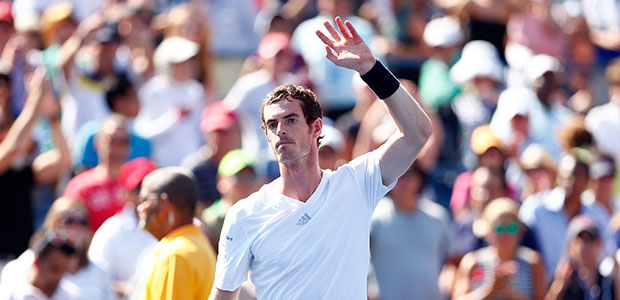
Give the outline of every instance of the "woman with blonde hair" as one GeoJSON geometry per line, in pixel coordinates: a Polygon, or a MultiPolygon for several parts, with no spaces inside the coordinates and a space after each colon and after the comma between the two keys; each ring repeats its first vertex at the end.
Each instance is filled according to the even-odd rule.
{"type": "Polygon", "coordinates": [[[488,243],[488,247],[467,253],[460,263],[453,292],[453,299],[543,299],[546,288],[544,270],[540,256],[537,252],[519,245],[525,229],[518,218],[519,205],[514,200],[502,197],[494,199],[485,207],[480,218],[475,221],[473,228],[474,232],[478,237],[482,237],[488,243]]]}

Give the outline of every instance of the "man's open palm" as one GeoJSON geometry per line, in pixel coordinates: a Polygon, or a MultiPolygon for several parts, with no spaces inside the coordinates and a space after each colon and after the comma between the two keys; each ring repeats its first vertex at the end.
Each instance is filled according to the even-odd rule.
{"type": "Polygon", "coordinates": [[[316,32],[317,36],[321,39],[326,46],[326,57],[335,64],[339,66],[357,71],[361,74],[368,72],[374,65],[376,61],[369,48],[349,21],[343,22],[340,17],[336,17],[335,21],[340,32],[340,34],[327,20],[324,24],[333,39],[331,39],[318,29],[316,32]]]}

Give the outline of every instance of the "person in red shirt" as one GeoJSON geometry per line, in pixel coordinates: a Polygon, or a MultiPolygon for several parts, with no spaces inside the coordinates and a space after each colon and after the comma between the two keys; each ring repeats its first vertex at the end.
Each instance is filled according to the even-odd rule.
{"type": "Polygon", "coordinates": [[[95,232],[104,221],[118,212],[123,208],[124,203],[125,191],[119,181],[120,169],[128,154],[129,146],[129,137],[126,127],[126,119],[119,115],[113,114],[105,120],[96,139],[95,143],[99,162],[97,166],[78,175],[69,181],[64,195],[65,197],[82,201],[88,209],[90,220],[90,226],[95,232]]]}

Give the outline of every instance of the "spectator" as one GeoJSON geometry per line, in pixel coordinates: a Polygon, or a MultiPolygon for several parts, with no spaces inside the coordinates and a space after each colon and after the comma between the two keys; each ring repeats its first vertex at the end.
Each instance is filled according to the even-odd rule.
{"type": "Polygon", "coordinates": [[[562,152],[556,136],[556,132],[572,113],[558,101],[558,95],[560,91],[561,77],[561,66],[558,60],[548,55],[541,54],[533,57],[529,60],[525,68],[525,74],[528,84],[532,87],[513,87],[506,90],[500,95],[497,108],[490,123],[493,130],[504,143],[514,144],[515,131],[510,123],[514,114],[515,101],[518,107],[525,107],[529,118],[528,131],[532,142],[543,145],[556,161],[562,152]]]}
{"type": "Polygon", "coordinates": [[[446,16],[431,20],[426,26],[424,32],[424,41],[432,50],[433,55],[421,65],[419,84],[421,99],[426,107],[434,111],[438,111],[440,107],[449,105],[455,96],[461,92],[459,88],[450,77],[449,68],[454,62],[455,55],[458,50],[463,39],[463,33],[457,20],[452,17],[446,16]]]}
{"type": "Polygon", "coordinates": [[[207,299],[210,293],[213,282],[215,270],[215,254],[209,243],[198,227],[192,224],[197,200],[197,192],[194,180],[182,171],[175,168],[164,168],[155,171],[146,176],[141,186],[138,203],[138,209],[140,224],[160,241],[156,249],[155,265],[146,283],[144,299],[196,299],[207,299]]]}
{"type": "Polygon", "coordinates": [[[495,49],[491,43],[484,41],[471,41],[464,46],[461,57],[450,70],[451,78],[463,88],[463,92],[457,96],[452,103],[452,109],[458,119],[460,127],[460,137],[463,141],[460,150],[464,165],[471,170],[476,164],[476,159],[469,142],[476,127],[486,124],[490,121],[496,107],[503,80],[503,65],[495,49]]]}
{"type": "Polygon", "coordinates": [[[268,150],[268,146],[264,138],[264,134],[260,128],[261,121],[260,116],[262,101],[273,89],[282,84],[287,84],[296,83],[296,80],[291,72],[295,62],[295,54],[290,46],[290,35],[280,32],[268,33],[262,40],[257,50],[260,68],[254,72],[244,75],[237,80],[223,100],[239,113],[242,117],[244,133],[244,148],[254,151],[258,150],[263,151],[268,150]],[[245,145],[250,142],[253,145],[245,145]]]}
{"type": "Polygon", "coordinates": [[[157,242],[152,235],[138,227],[138,220],[136,210],[137,195],[143,178],[155,169],[155,164],[144,158],[136,158],[122,165],[120,173],[120,183],[126,190],[125,203],[123,210],[105,221],[99,229],[94,234],[88,254],[89,259],[108,274],[115,284],[115,289],[121,297],[125,295],[129,287],[128,283],[138,266],[143,260],[147,258],[157,242]]]}
{"type": "Polygon", "coordinates": [[[161,167],[178,165],[185,156],[199,149],[202,142],[202,135],[200,131],[200,113],[204,106],[203,89],[199,82],[194,79],[198,68],[196,64],[196,56],[199,50],[199,44],[180,37],[171,37],[164,40],[156,50],[154,58],[155,64],[160,73],[141,87],[139,94],[141,110],[136,119],[135,124],[136,133],[151,140],[152,149],[152,159],[161,167]]]}
{"type": "Polygon", "coordinates": [[[524,150],[520,156],[519,163],[526,177],[522,193],[521,194],[521,199],[526,199],[530,196],[555,187],[556,177],[557,170],[552,158],[546,150],[539,144],[531,144],[524,150]]]}
{"type": "Polygon", "coordinates": [[[591,162],[589,170],[590,180],[590,189],[584,193],[582,200],[583,204],[598,207],[599,210],[609,219],[619,211],[618,206],[620,203],[617,197],[613,192],[613,181],[616,175],[616,169],[613,159],[607,156],[601,156],[596,158],[591,162]]]}
{"type": "Polygon", "coordinates": [[[72,36],[62,44],[60,52],[60,60],[57,64],[62,67],[65,81],[60,88],[60,99],[62,107],[62,126],[65,136],[72,147],[75,143],[74,139],[80,127],[90,120],[102,118],[109,114],[109,110],[105,103],[105,83],[116,78],[118,73],[123,73],[125,66],[120,65],[116,58],[116,51],[120,44],[121,40],[118,30],[117,25],[106,20],[101,13],[97,13],[82,22],[72,36]]]}
{"type": "Polygon", "coordinates": [[[565,154],[560,160],[558,167],[558,187],[531,196],[524,200],[524,204],[521,208],[519,214],[520,220],[530,228],[534,235],[543,257],[547,273],[552,273],[556,268],[560,259],[565,253],[565,240],[569,222],[576,216],[580,214],[587,214],[593,217],[601,231],[601,235],[605,248],[605,253],[612,254],[616,247],[611,236],[606,228],[608,219],[598,211],[589,206],[582,205],[581,198],[582,192],[586,189],[589,177],[588,172],[588,165],[581,161],[572,154],[565,154]]]}
{"type": "Polygon", "coordinates": [[[560,262],[555,272],[555,278],[545,298],[549,300],[562,299],[615,299],[618,292],[618,280],[617,267],[604,268],[600,266],[604,253],[604,243],[598,222],[589,215],[579,215],[572,219],[568,227],[566,239],[567,259],[560,262]]]}
{"type": "Polygon", "coordinates": [[[401,176],[394,188],[379,203],[373,215],[371,223],[371,260],[379,289],[379,298],[387,300],[396,299],[409,299],[413,295],[422,299],[443,299],[438,286],[438,279],[443,266],[451,257],[454,253],[453,239],[448,211],[428,198],[428,193],[423,192],[427,174],[415,164],[405,174],[401,176]]]}
{"type": "Polygon", "coordinates": [[[199,211],[213,204],[220,196],[216,183],[217,170],[221,160],[230,151],[241,148],[242,139],[241,132],[240,120],[237,112],[224,102],[218,102],[210,105],[203,110],[201,119],[200,128],[204,135],[207,143],[197,151],[188,155],[183,161],[181,165],[191,170],[198,182],[199,211]]]}
{"type": "Polygon", "coordinates": [[[35,300],[40,299],[61,300],[69,300],[78,299],[71,286],[66,283],[61,283],[64,274],[68,270],[71,258],[75,254],[75,249],[68,237],[62,232],[52,230],[40,233],[35,239],[33,247],[34,262],[31,268],[27,272],[27,276],[24,281],[18,284],[11,284],[3,283],[0,287],[0,299],[23,300],[35,300]]]}
{"type": "Polygon", "coordinates": [[[96,148],[99,159],[99,163],[96,167],[82,173],[70,180],[65,191],[64,196],[76,200],[82,201],[88,209],[90,220],[90,228],[95,231],[99,228],[104,221],[121,210],[124,204],[124,192],[122,187],[119,182],[120,170],[129,152],[129,135],[126,129],[126,120],[123,116],[117,115],[110,115],[103,123],[95,142],[96,148]]]}
{"type": "Polygon", "coordinates": [[[70,163],[68,148],[62,135],[57,117],[58,106],[50,95],[49,83],[44,80],[45,73],[43,69],[37,69],[27,83],[28,96],[24,108],[16,120],[12,124],[0,114],[0,185],[3,189],[2,198],[7,201],[0,201],[0,234],[4,237],[4,241],[0,244],[0,265],[4,265],[7,261],[16,257],[27,248],[29,239],[34,230],[33,223],[31,191],[34,185],[41,183],[49,183],[56,180],[67,170],[70,163]],[[50,122],[53,138],[54,148],[38,155],[32,161],[28,158],[27,147],[30,137],[31,130],[38,117],[43,111],[50,122]],[[19,160],[25,163],[18,164],[19,160]]]}
{"type": "MultiPolygon", "coordinates": [[[[211,103],[218,97],[215,94],[217,88],[214,83],[212,71],[213,59],[210,46],[214,28],[209,27],[209,20],[205,12],[198,2],[189,1],[186,3],[178,4],[170,8],[170,10],[158,16],[153,20],[155,24],[162,22],[161,25],[155,25],[155,27],[161,26],[164,34],[164,39],[172,37],[182,37],[198,44],[199,48],[195,61],[198,67],[193,78],[202,84],[206,103],[211,103]]],[[[239,6],[235,11],[242,10],[239,6]]],[[[241,41],[237,40],[238,44],[241,41]]]]}
{"type": "Polygon", "coordinates": [[[620,139],[612,138],[620,135],[620,57],[610,62],[606,70],[606,77],[608,82],[609,102],[594,108],[587,114],[585,121],[587,129],[592,133],[597,145],[601,152],[610,156],[615,160],[618,168],[620,168],[620,139]]]}
{"type": "MultiPolygon", "coordinates": [[[[126,159],[129,160],[139,157],[150,158],[151,150],[151,146],[149,141],[135,133],[131,122],[138,115],[140,108],[140,103],[134,86],[128,78],[124,75],[119,75],[107,90],[105,96],[107,105],[112,112],[124,116],[128,122],[129,144],[129,153],[126,159]]],[[[99,162],[95,145],[96,134],[100,131],[103,119],[90,120],[80,128],[75,139],[76,141],[74,149],[74,170],[79,172],[97,166],[99,162]]]]}
{"type": "MultiPolygon", "coordinates": [[[[477,161],[478,167],[485,167],[499,171],[502,175],[504,183],[506,179],[504,173],[507,157],[502,143],[488,125],[483,125],[476,128],[472,133],[471,142],[472,150],[478,156],[477,161]]],[[[468,171],[461,174],[456,178],[453,189],[450,202],[450,207],[454,215],[458,215],[461,209],[470,206],[471,200],[470,200],[473,171],[468,171]]],[[[513,188],[506,184],[505,189],[508,196],[517,199],[513,188]]]]}
{"type": "Polygon", "coordinates": [[[210,241],[217,253],[217,240],[219,239],[225,217],[229,208],[238,201],[247,197],[258,189],[262,183],[261,179],[254,168],[254,163],[252,158],[246,151],[239,149],[228,152],[222,159],[218,168],[218,176],[217,185],[222,197],[202,212],[201,218],[207,225],[211,235],[216,240],[210,241]]]}
{"type": "Polygon", "coordinates": [[[466,254],[460,263],[452,299],[543,299],[546,287],[543,265],[540,255],[531,249],[519,246],[520,241],[525,229],[518,219],[519,206],[514,200],[506,198],[498,198],[491,201],[482,213],[481,218],[474,223],[474,231],[476,235],[485,239],[489,246],[466,254]]]}
{"type": "Polygon", "coordinates": [[[490,168],[481,166],[472,173],[471,180],[471,186],[469,190],[469,201],[464,207],[459,210],[454,212],[454,224],[456,232],[454,241],[455,247],[461,255],[480,248],[484,246],[484,242],[483,237],[476,236],[473,230],[474,222],[482,215],[483,211],[490,201],[494,199],[507,196],[507,192],[505,180],[501,169],[490,168]]]}
{"type": "MultiPolygon", "coordinates": [[[[87,254],[90,244],[92,233],[88,226],[88,215],[86,207],[80,202],[65,198],[59,198],[53,204],[46,217],[43,227],[47,229],[64,231],[75,247],[75,254],[71,259],[67,270],[62,279],[72,286],[76,295],[77,299],[110,300],[117,299],[110,280],[106,273],[88,259],[87,254]]],[[[28,271],[35,262],[35,249],[28,249],[15,260],[9,263],[3,271],[1,279],[3,283],[18,284],[27,279],[28,271]]]]}

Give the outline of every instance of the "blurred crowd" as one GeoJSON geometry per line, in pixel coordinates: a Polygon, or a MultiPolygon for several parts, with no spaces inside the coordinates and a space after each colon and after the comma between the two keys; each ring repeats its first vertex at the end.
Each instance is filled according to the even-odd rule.
{"type": "MultiPolygon", "coordinates": [[[[372,49],[422,105],[433,122],[433,135],[417,160],[376,208],[371,226],[368,298],[378,299],[620,299],[620,173],[620,1],[611,0],[64,0],[0,0],[0,237],[0,299],[147,299],[162,280],[162,250],[180,234],[189,234],[200,250],[201,280],[187,279],[181,288],[210,291],[221,228],[228,208],[280,174],[262,129],[261,104],[266,95],[280,84],[308,85],[317,95],[324,109],[323,136],[319,156],[321,169],[333,169],[381,145],[396,129],[384,106],[354,71],[336,67],[325,58],[325,49],[314,33],[337,15],[349,20],[372,49]],[[144,176],[165,167],[175,167],[193,182],[195,205],[171,195],[170,206],[153,204],[141,190],[144,176]],[[166,227],[182,219],[194,224],[201,234],[166,227]]],[[[172,176],[168,185],[152,179],[148,187],[173,194],[188,191],[187,182],[172,176]]],[[[253,290],[249,283],[240,297],[252,300],[253,290]]]]}

